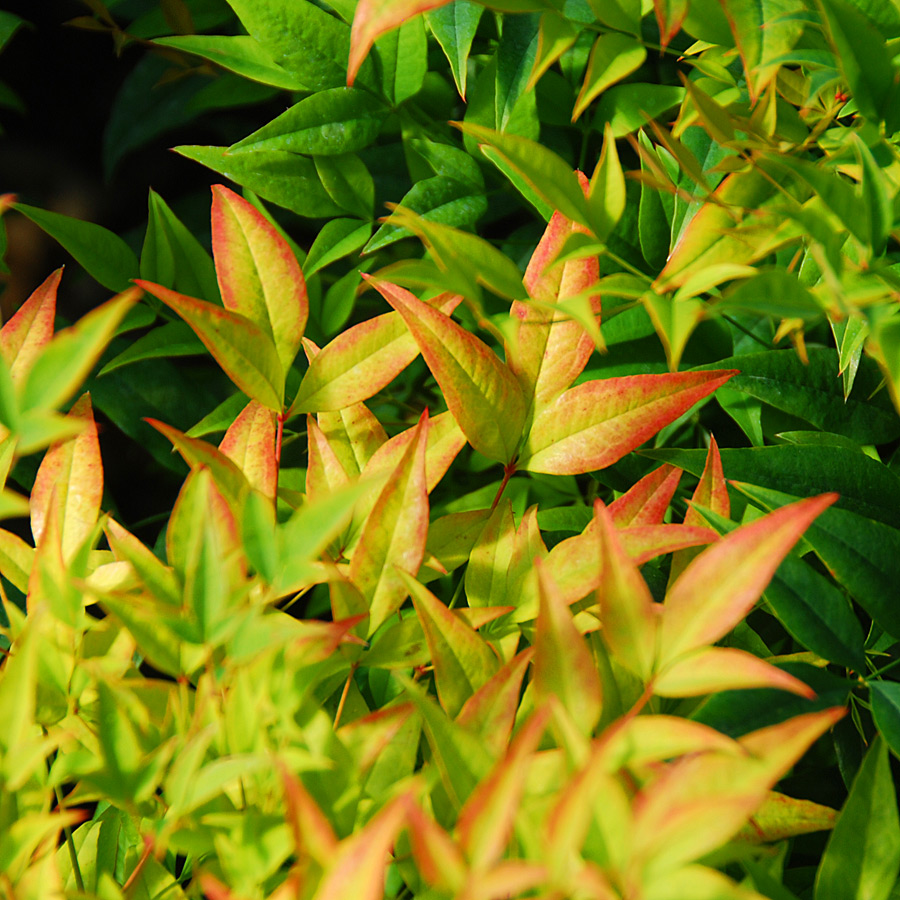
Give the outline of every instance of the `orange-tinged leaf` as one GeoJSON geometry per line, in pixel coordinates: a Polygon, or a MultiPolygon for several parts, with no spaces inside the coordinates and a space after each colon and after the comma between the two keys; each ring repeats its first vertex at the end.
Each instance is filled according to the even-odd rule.
{"type": "Polygon", "coordinates": [[[526,670],[533,657],[533,648],[526,648],[501,668],[466,701],[456,719],[458,723],[479,734],[493,756],[499,756],[503,749],[507,747],[518,709],[522,682],[526,670]]]}
{"type": "Polygon", "coordinates": [[[106,519],[105,530],[110,547],[118,560],[127,560],[139,575],[141,580],[157,600],[163,600],[175,605],[181,602],[181,591],[177,580],[171,568],[167,566],[147,547],[140,540],[111,518],[106,519]]]}
{"type": "Polygon", "coordinates": [[[297,853],[301,858],[308,855],[321,866],[325,867],[333,858],[338,845],[338,840],[327,818],[303,785],[299,778],[290,771],[284,763],[279,763],[279,769],[284,787],[286,806],[286,818],[291,829],[297,853]]]}
{"type": "Polygon", "coordinates": [[[456,825],[461,847],[475,872],[480,873],[499,860],[508,843],[525,785],[530,763],[550,717],[549,709],[545,708],[539,710],[519,729],[503,759],[497,763],[487,778],[480,782],[461,810],[456,825]]]}
{"type": "Polygon", "coordinates": [[[213,253],[218,281],[225,308],[245,316],[272,337],[284,373],[288,371],[296,355],[308,318],[308,301],[305,280],[299,264],[289,245],[266,218],[246,200],[222,185],[214,185],[211,217],[213,253]]]}
{"type": "Polygon", "coordinates": [[[470,554],[465,576],[465,589],[468,602],[471,607],[490,606],[505,602],[507,595],[507,575],[515,545],[516,531],[511,502],[507,500],[499,502],[491,514],[470,554]]]}
{"type": "Polygon", "coordinates": [[[647,585],[637,568],[628,557],[617,535],[610,513],[598,498],[595,504],[595,517],[600,559],[600,577],[597,589],[597,599],[600,607],[603,639],[613,656],[620,664],[646,682],[653,668],[660,607],[654,601],[647,585]]]}
{"type": "Polygon", "coordinates": [[[471,876],[465,891],[461,896],[461,900],[504,900],[521,895],[525,892],[531,892],[548,878],[547,868],[542,864],[526,860],[511,859],[501,861],[491,868],[471,876]]]}
{"type": "MultiPolygon", "coordinates": [[[[465,444],[465,438],[451,413],[445,412],[429,419],[429,424],[426,451],[426,481],[429,494],[443,477],[449,467],[465,444]]],[[[394,468],[410,444],[417,437],[415,426],[396,435],[385,442],[372,456],[364,470],[365,475],[369,476],[394,468]]]]}
{"type": "Polygon", "coordinates": [[[764,687],[781,689],[812,699],[816,694],[804,682],[749,653],[736,648],[714,647],[704,647],[680,658],[663,669],[654,679],[654,694],[667,697],[682,697],[699,696],[726,690],[764,687]]]}
{"type": "MultiPolygon", "coordinates": [[[[369,398],[384,388],[419,355],[419,347],[398,313],[390,312],[354,325],[341,333],[314,356],[291,407],[291,413],[312,412],[341,409],[369,398]]],[[[463,299],[458,295],[443,294],[427,303],[449,315],[463,299]]]]}
{"type": "Polygon", "coordinates": [[[362,472],[376,453],[388,440],[386,432],[380,422],[364,403],[359,402],[340,410],[331,412],[319,412],[317,422],[348,474],[358,474],[362,472]]]}
{"type": "Polygon", "coordinates": [[[466,862],[456,842],[428,815],[416,803],[411,802],[407,811],[408,821],[408,830],[412,852],[416,865],[426,882],[437,887],[458,894],[465,882],[467,871],[466,862]]]}
{"type": "Polygon", "coordinates": [[[519,460],[519,468],[550,474],[579,474],[609,466],[637,447],[732,377],[737,371],[713,371],[625,376],[586,382],[566,391],[536,416],[519,460]]]}
{"type": "Polygon", "coordinates": [[[781,723],[751,732],[738,739],[739,743],[752,754],[763,761],[769,770],[770,786],[775,784],[802,756],[811,745],[847,713],[847,707],[834,707],[817,712],[800,715],[781,723]]]}
{"type": "Polygon", "coordinates": [[[429,518],[429,510],[425,466],[425,455],[429,422],[426,410],[420,419],[415,440],[409,446],[382,490],[366,522],[350,563],[349,576],[366,597],[370,605],[369,636],[373,633],[385,619],[399,608],[408,593],[398,569],[415,576],[423,559],[429,518]]]}
{"type": "MultiPolygon", "coordinates": [[[[616,527],[620,529],[627,526],[652,525],[662,524],[666,512],[679,482],[682,471],[669,464],[665,464],[639,480],[632,488],[608,506],[608,510],[616,527]]],[[[693,522],[685,524],[706,524],[693,522]]]]}
{"type": "Polygon", "coordinates": [[[336,488],[347,485],[351,480],[334,449],[313,415],[307,414],[308,458],[306,480],[306,493],[309,499],[330,495],[336,488]]]}
{"type": "Polygon", "coordinates": [[[619,530],[619,537],[628,556],[637,565],[641,565],[650,559],[686,548],[709,544],[718,539],[718,534],[712,528],[662,524],[628,527],[619,530]]]}
{"type": "Polygon", "coordinates": [[[688,0],[652,0],[660,34],[660,44],[664,50],[673,37],[679,32],[681,25],[688,11],[688,0]]]}
{"type": "Polygon", "coordinates": [[[392,800],[361,828],[339,843],[331,858],[329,866],[313,896],[313,900],[380,900],[384,892],[384,882],[391,848],[406,819],[407,795],[400,795],[392,800]]]}
{"type": "MultiPolygon", "coordinates": [[[[705,467],[698,484],[692,496],[692,503],[701,505],[728,519],[730,512],[730,502],[726,483],[723,472],[721,458],[715,438],[711,436],[705,467]]],[[[698,555],[699,551],[695,549],[686,549],[674,554],[670,568],[669,583],[673,583],[690,561],[698,555]]],[[[706,522],[703,517],[693,506],[689,506],[683,521],[685,526],[705,526],[706,522]]]]}
{"type": "Polygon", "coordinates": [[[424,303],[405,290],[389,283],[372,280],[373,285],[401,315],[417,342],[425,360],[441,388],[448,406],[471,445],[488,458],[505,463],[511,462],[521,439],[525,415],[525,400],[518,382],[509,369],[490,348],[443,313],[424,303]]]}
{"type": "Polygon", "coordinates": [[[838,812],[834,809],[808,800],[798,799],[773,791],[769,791],[761,807],[754,811],[751,821],[732,839],[750,843],[773,842],[785,839],[796,835],[832,829],[838,812]]]}
{"type": "Polygon", "coordinates": [[[737,529],[708,548],[693,560],[667,593],[660,635],[659,668],[687,652],[717,641],[745,617],[768,584],[781,561],[816,517],[837,499],[837,494],[825,494],[786,506],[737,529]]]}
{"type": "Polygon", "coordinates": [[[240,314],[205,301],[183,295],[157,284],[138,279],[138,285],[155,296],[181,316],[194,331],[235,385],[246,394],[268,408],[281,412],[283,407],[284,371],[273,338],[252,320],[240,314]]]}
{"type": "Polygon", "coordinates": [[[434,669],[435,684],[440,703],[450,717],[456,717],[466,701],[494,675],[498,668],[497,658],[483,638],[412,577],[400,572],[401,577],[409,592],[429,648],[434,669]]]}
{"type": "Polygon", "coordinates": [[[217,485],[236,508],[248,488],[248,481],[241,469],[221,450],[200,439],[189,437],[178,429],[150,417],[144,420],[171,441],[173,445],[192,469],[203,467],[208,468],[217,485]]]}
{"type": "Polygon", "coordinates": [[[658,876],[698,858],[720,846],[736,833],[763,800],[770,785],[767,772],[755,759],[732,754],[702,753],[684,757],[665,767],[660,776],[645,786],[634,799],[634,826],[633,831],[636,859],[642,861],[645,874],[658,876]]]}
{"type": "Polygon", "coordinates": [[[350,49],[347,73],[347,86],[352,86],[359,69],[372,46],[378,37],[399,26],[409,18],[445,5],[450,0],[360,0],[356,7],[351,28],[350,49]]]}
{"type": "Polygon", "coordinates": [[[689,865],[672,872],[667,871],[658,878],[645,880],[643,897],[647,900],[683,900],[688,897],[692,900],[766,900],[765,896],[755,891],[739,886],[725,875],[718,871],[701,865],[689,865]]]}
{"type": "Polygon", "coordinates": [[[31,526],[36,545],[40,545],[44,532],[51,505],[57,506],[63,558],[69,561],[92,532],[98,520],[103,492],[103,470],[98,437],[89,394],[84,394],[72,407],[68,418],[84,422],[86,427],[74,438],[52,447],[45,456],[38,470],[31,495],[31,526]]]}
{"type": "Polygon", "coordinates": [[[543,563],[537,561],[540,602],[534,642],[535,651],[533,683],[537,698],[557,697],[571,718],[585,734],[591,733],[599,720],[602,706],[602,690],[600,678],[588,647],[575,625],[565,600],[543,563]]]}
{"type": "Polygon", "coordinates": [[[352,755],[361,773],[367,772],[378,759],[380,754],[396,737],[414,714],[414,706],[409,703],[397,703],[377,710],[340,727],[335,733],[352,755]]]}
{"type": "Polygon", "coordinates": [[[251,488],[259,491],[265,496],[274,500],[276,495],[278,467],[275,456],[276,432],[275,413],[252,399],[227,430],[218,449],[242,471],[251,488]]]}
{"type": "Polygon", "coordinates": [[[506,602],[519,603],[522,596],[534,595],[535,585],[534,559],[545,559],[548,553],[537,522],[538,505],[534,504],[525,512],[516,531],[506,579],[506,602]]]}
{"type": "MultiPolygon", "coordinates": [[[[526,396],[534,396],[539,405],[551,401],[570,385],[583,370],[594,348],[593,340],[578,322],[524,301],[515,300],[509,313],[519,322],[515,344],[509,351],[510,367],[518,379],[526,396]]],[[[589,235],[589,230],[556,211],[553,215],[527,267],[523,282],[530,296],[544,304],[555,304],[585,292],[599,280],[599,262],[596,256],[580,257],[556,266],[555,261],[568,237],[574,233],[589,235]]],[[[591,301],[598,326],[600,317],[600,295],[596,294],[591,301]]],[[[587,194],[590,184],[581,172],[577,172],[582,189],[587,194]]]]}
{"type": "Polygon", "coordinates": [[[10,370],[10,374],[14,383],[22,381],[30,370],[37,356],[53,335],[57,292],[63,270],[60,268],[53,272],[30,296],[0,330],[0,354],[10,370]]]}
{"type": "Polygon", "coordinates": [[[745,752],[737,742],[706,725],[676,716],[664,715],[641,715],[621,720],[606,731],[601,739],[602,743],[598,750],[607,769],[613,773],[624,767],[639,768],[647,764],[694,753],[712,751],[741,754],[745,752]]]}

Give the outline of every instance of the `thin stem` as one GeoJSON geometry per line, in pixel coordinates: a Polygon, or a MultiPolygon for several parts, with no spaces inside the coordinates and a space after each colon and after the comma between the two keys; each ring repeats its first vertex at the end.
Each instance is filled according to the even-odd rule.
{"type": "Polygon", "coordinates": [[[645,273],[605,247],[602,254],[608,257],[625,270],[639,278],[651,283],[653,279],[645,273]]]}
{"type": "Polygon", "coordinates": [[[729,323],[734,327],[739,330],[758,343],[768,349],[776,349],[774,344],[755,334],[730,316],[726,315],[722,315],[721,318],[729,323]]]}
{"type": "Polygon", "coordinates": [[[338,727],[349,691],[350,684],[355,674],[358,665],[354,663],[352,665],[343,689],[342,693],[335,716],[333,727],[335,730],[338,727]]]}
{"type": "Polygon", "coordinates": [[[134,869],[126,881],[122,888],[122,893],[127,896],[130,889],[135,883],[152,852],[153,848],[153,841],[146,836],[144,840],[145,846],[142,855],[134,869]]]}
{"type": "Polygon", "coordinates": [[[491,513],[495,510],[510,479],[516,470],[515,464],[512,463],[504,467],[504,476],[496,495],[490,508],[491,513]]]}
{"type": "Polygon", "coordinates": [[[277,414],[276,419],[277,426],[276,435],[275,457],[276,475],[276,487],[279,472],[283,440],[283,428],[286,414],[282,411],[277,414]]]}
{"type": "Polygon", "coordinates": [[[890,663],[879,669],[869,674],[865,680],[867,681],[870,679],[878,677],[882,675],[886,672],[900,665],[900,659],[895,659],[890,663]]]}

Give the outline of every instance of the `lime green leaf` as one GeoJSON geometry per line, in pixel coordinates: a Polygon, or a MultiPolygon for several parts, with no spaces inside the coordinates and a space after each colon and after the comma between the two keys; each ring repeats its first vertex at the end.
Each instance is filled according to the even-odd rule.
{"type": "Polygon", "coordinates": [[[272,86],[294,91],[306,90],[306,86],[299,78],[276,63],[259,42],[249,35],[231,35],[227,36],[196,34],[185,34],[172,37],[156,38],[153,43],[199,56],[242,76],[272,86]]]}
{"type": "Polygon", "coordinates": [[[548,571],[548,567],[537,561],[540,602],[534,642],[534,689],[539,698],[556,698],[583,733],[590,734],[598,722],[602,707],[602,688],[599,676],[586,642],[576,627],[564,598],[548,571]]]}
{"type": "Polygon", "coordinates": [[[53,409],[62,404],[77,390],[100,356],[128,311],[136,302],[141,293],[138,288],[131,288],[93,310],[73,325],[56,334],[43,348],[28,374],[21,391],[20,401],[22,410],[44,411],[53,409]]]}
{"type": "Polygon", "coordinates": [[[465,592],[470,607],[489,607],[505,602],[507,597],[507,575],[513,552],[516,532],[511,502],[499,502],[491,514],[470,553],[465,575],[465,592]]]}
{"type": "Polygon", "coordinates": [[[284,371],[288,372],[299,347],[308,316],[308,300],[305,280],[297,259],[287,243],[267,220],[248,202],[223,186],[217,184],[213,187],[212,220],[212,242],[217,275],[224,305],[227,310],[243,315],[272,337],[284,371]]]}
{"type": "Polygon", "coordinates": [[[133,252],[123,240],[112,232],[96,224],[23,204],[16,203],[13,208],[27,217],[62,245],[93,278],[109,290],[120,292],[127,290],[130,280],[139,275],[139,263],[133,252]]]}
{"type": "Polygon", "coordinates": [[[138,281],[139,285],[158,298],[180,315],[191,327],[235,385],[251,398],[278,412],[283,410],[284,370],[272,337],[254,322],[245,316],[195,298],[191,298],[153,283],[138,281]]]}
{"type": "MultiPolygon", "coordinates": [[[[229,153],[228,147],[202,146],[180,146],[175,148],[176,152],[207,167],[264,198],[302,216],[317,217],[340,215],[342,211],[335,203],[323,186],[313,161],[286,151],[264,150],[251,153],[229,153]]],[[[313,6],[303,1],[304,6],[313,6]]]]}
{"type": "Polygon", "coordinates": [[[642,65],[646,57],[646,50],[644,45],[629,35],[613,32],[608,32],[598,36],[592,49],[581,89],[576,99],[572,115],[573,122],[579,117],[597,96],[611,86],[636,70],[642,65]]]}
{"type": "Polygon", "coordinates": [[[498,661],[486,642],[470,627],[439,601],[430,591],[403,572],[401,578],[410,594],[426,639],[434,668],[435,683],[439,699],[448,716],[455,718],[467,700],[497,672],[498,661]]]}
{"type": "Polygon", "coordinates": [[[834,494],[826,494],[783,507],[730,533],[696,557],[667,592],[659,644],[659,665],[663,666],[686,652],[714,643],[735,626],[749,611],[767,585],[778,566],[809,525],[838,497],[834,494]]]}
{"type": "Polygon", "coordinates": [[[98,374],[103,375],[127,365],[145,360],[203,354],[205,347],[190,327],[184,322],[176,320],[161,325],[134,341],[123,351],[103,366],[98,374]]]}
{"type": "Polygon", "coordinates": [[[586,382],[568,390],[536,416],[519,460],[519,467],[530,471],[554,474],[575,474],[607,467],[634,449],[733,376],[734,372],[721,371],[713,373],[677,373],[658,375],[639,375],[586,382]]]}
{"type": "Polygon", "coordinates": [[[754,812],[752,819],[734,839],[752,843],[773,842],[797,835],[831,829],[836,818],[836,811],[830,807],[807,800],[796,799],[775,791],[769,791],[762,806],[754,812]]]}
{"type": "Polygon", "coordinates": [[[608,89],[601,98],[592,121],[592,128],[600,131],[608,123],[614,138],[622,137],[646,125],[648,119],[654,119],[682,102],[685,93],[684,88],[667,85],[636,83],[631,83],[624,85],[616,85],[608,89]]]}
{"type": "Polygon", "coordinates": [[[512,373],[484,343],[439,311],[417,299],[412,294],[386,282],[372,281],[373,285],[400,314],[418,343],[423,356],[441,387],[448,406],[472,446],[488,458],[508,464],[513,458],[520,440],[525,416],[525,403],[521,389],[512,373]]]}
{"type": "Polygon", "coordinates": [[[340,218],[329,220],[319,232],[310,248],[303,270],[308,279],[318,270],[360,249],[367,241],[371,233],[371,225],[367,222],[361,222],[355,219],[340,218]]]}
{"type": "Polygon", "coordinates": [[[382,490],[365,524],[350,564],[349,577],[367,598],[370,612],[368,631],[369,636],[401,605],[407,594],[407,588],[398,570],[402,569],[412,575],[416,574],[424,556],[428,521],[428,500],[425,476],[425,450],[429,423],[426,411],[420,420],[415,440],[411,441],[406,451],[382,490]]]}
{"type": "Polygon", "coordinates": [[[851,787],[850,793],[834,827],[817,871],[814,900],[842,900],[847,897],[863,900],[888,900],[900,866],[900,822],[898,816],[896,795],[890,769],[886,742],[877,737],[871,745],[851,787]]]}

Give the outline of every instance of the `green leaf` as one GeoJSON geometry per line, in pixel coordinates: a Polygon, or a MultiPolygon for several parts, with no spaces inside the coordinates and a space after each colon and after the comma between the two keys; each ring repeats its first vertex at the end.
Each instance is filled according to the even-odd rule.
{"type": "Polygon", "coordinates": [[[538,40],[539,15],[532,13],[504,17],[496,58],[495,118],[499,131],[505,131],[519,99],[526,90],[530,74],[535,58],[538,40]]]}
{"type": "MultiPolygon", "coordinates": [[[[729,478],[802,496],[810,496],[830,490],[837,491],[840,495],[837,506],[900,529],[900,481],[887,467],[854,448],[807,443],[721,450],[721,457],[724,469],[729,478]]],[[[704,467],[706,452],[702,450],[645,450],[648,457],[671,463],[699,477],[704,467]]]]}
{"type": "Polygon", "coordinates": [[[423,20],[419,17],[411,17],[401,24],[399,28],[384,35],[376,41],[375,48],[382,68],[382,83],[384,94],[395,107],[419,93],[423,85],[428,66],[428,44],[423,20]]]}
{"type": "MultiPolygon", "coordinates": [[[[347,81],[347,63],[350,50],[350,27],[308,0],[228,0],[249,33],[258,41],[277,64],[299,79],[308,90],[316,91],[343,86],[347,81]]],[[[376,88],[373,66],[369,63],[363,66],[359,78],[361,84],[376,88]]]]}
{"type": "MultiPolygon", "coordinates": [[[[834,508],[824,512],[809,528],[804,535],[804,540],[816,553],[837,581],[849,590],[854,600],[890,634],[900,631],[895,613],[896,591],[892,574],[900,549],[900,531],[846,510],[834,508]]],[[[735,482],[734,486],[765,508],[774,508],[796,499],[789,495],[768,489],[735,482]]]]}
{"type": "Polygon", "coordinates": [[[814,896],[815,900],[888,900],[900,867],[900,822],[894,785],[891,775],[886,742],[877,738],[870,746],[830,837],[817,872],[814,896]]]}
{"type": "Polygon", "coordinates": [[[203,344],[188,325],[181,321],[172,321],[156,328],[136,340],[125,350],[116,356],[103,367],[98,374],[102,375],[126,365],[144,360],[203,354],[204,350],[203,344]]]}
{"type": "Polygon", "coordinates": [[[582,86],[575,103],[572,115],[573,121],[578,118],[593,101],[598,96],[612,85],[626,77],[640,67],[646,58],[646,50],[644,45],[629,35],[613,32],[599,35],[593,46],[582,86]]]}
{"type": "MultiPolygon", "coordinates": [[[[411,210],[425,220],[459,228],[472,228],[488,209],[488,202],[483,190],[469,181],[463,181],[444,175],[436,175],[417,182],[400,201],[400,205],[411,210]]],[[[365,246],[363,253],[370,253],[403,239],[412,236],[413,232],[408,228],[396,225],[389,221],[383,223],[365,246]]]]}
{"type": "Polygon", "coordinates": [[[620,138],[646,125],[649,119],[654,119],[682,102],[685,94],[684,88],[674,86],[643,83],[631,83],[611,87],[603,95],[597,106],[591,125],[592,129],[602,130],[607,123],[611,126],[613,137],[620,138]]]}
{"type": "Polygon", "coordinates": [[[283,411],[284,371],[272,338],[251,320],[242,315],[200,300],[182,295],[156,284],[138,281],[141,286],[158,298],[184,318],[236,386],[250,397],[276,412],[283,411]]]}
{"type": "Polygon", "coordinates": [[[868,682],[873,715],[877,727],[887,744],[895,755],[900,755],[900,686],[897,682],[880,680],[872,680],[868,682]]]}
{"type": "Polygon", "coordinates": [[[340,87],[320,91],[305,98],[264,126],[230,147],[230,153],[262,150],[333,156],[357,151],[371,144],[378,135],[387,112],[368,91],[352,88],[340,87]]]}
{"type": "Polygon", "coordinates": [[[731,367],[741,370],[729,383],[729,390],[738,390],[808,422],[821,430],[846,436],[861,444],[880,444],[900,437],[900,421],[885,393],[875,393],[880,383],[880,376],[875,366],[864,359],[859,368],[853,392],[845,402],[838,374],[838,352],[830,348],[810,347],[808,351],[809,364],[805,365],[793,350],[773,351],[742,355],[719,361],[714,367],[731,367]]]}
{"type": "Polygon", "coordinates": [[[364,162],[355,153],[336,156],[316,156],[313,161],[322,186],[331,200],[342,210],[366,220],[372,220],[375,197],[375,190],[373,178],[364,162]]]}
{"type": "Polygon", "coordinates": [[[247,35],[218,35],[187,34],[171,37],[157,38],[153,43],[199,56],[242,76],[276,87],[294,91],[307,90],[306,86],[298,77],[277,64],[258,41],[247,35]]]}
{"type": "Polygon", "coordinates": [[[238,184],[247,187],[263,198],[303,216],[320,217],[339,215],[341,211],[323,187],[314,163],[310,160],[285,151],[255,151],[251,153],[229,153],[228,147],[196,146],[181,146],[173,149],[182,155],[210,168],[238,184]]]}
{"type": "Polygon", "coordinates": [[[461,98],[466,100],[467,63],[472,44],[484,7],[469,0],[452,0],[452,2],[425,13],[425,20],[441,47],[449,63],[454,80],[461,98]]]}
{"type": "Polygon", "coordinates": [[[213,262],[208,252],[191,232],[175,215],[163,199],[151,189],[149,195],[149,211],[147,228],[141,253],[140,277],[166,285],[191,296],[197,296],[212,302],[219,302],[219,291],[213,262]]]}
{"type": "Polygon", "coordinates": [[[357,219],[340,218],[328,220],[319,232],[310,248],[303,269],[305,276],[309,278],[320,269],[360,249],[365,243],[371,233],[371,225],[367,222],[361,222],[357,219]]]}
{"type": "Polygon", "coordinates": [[[882,33],[861,11],[843,0],[818,0],[818,6],[828,38],[835,51],[836,58],[860,113],[875,124],[890,116],[889,134],[897,128],[897,116],[888,109],[896,94],[896,72],[882,33]]]}
{"type": "Polygon", "coordinates": [[[583,225],[588,225],[586,202],[583,190],[573,169],[560,157],[538,142],[512,134],[506,134],[467,121],[454,123],[464,134],[492,148],[493,152],[520,175],[529,187],[533,191],[554,210],[583,225]]]}
{"type": "Polygon", "coordinates": [[[63,246],[88,273],[103,286],[113,291],[123,291],[127,289],[131,280],[139,275],[140,266],[134,253],[119,236],[99,225],[16,202],[13,208],[27,217],[63,246]]]}

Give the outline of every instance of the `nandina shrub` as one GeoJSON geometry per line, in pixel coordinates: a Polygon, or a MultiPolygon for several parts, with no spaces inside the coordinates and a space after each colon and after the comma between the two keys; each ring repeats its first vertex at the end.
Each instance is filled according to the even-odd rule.
{"type": "MultiPolygon", "coordinates": [[[[899,490],[891,457],[898,435],[893,207],[896,195],[893,12],[832,1],[751,10],[738,3],[585,4],[572,8],[411,3],[185,2],[125,22],[113,3],[92,8],[121,44],[151,37],[169,60],[196,53],[228,71],[195,73],[180,88],[197,106],[248,81],[293,94],[288,112],[231,146],[178,148],[246,189],[212,188],[211,254],[155,193],[140,254],[111,232],[4,197],[0,210],[31,217],[116,297],[67,327],[55,320],[61,273],[52,274],[0,331],[0,413],[4,516],[29,522],[0,531],[5,660],[0,671],[0,885],[7,896],[408,897],[790,898],[890,897],[900,864],[900,833],[888,752],[900,750],[894,610],[899,490]],[[161,529],[124,519],[108,495],[95,412],[148,449],[161,476],[177,450],[188,472],[161,529]],[[173,424],[199,393],[180,377],[176,357],[203,354],[230,395],[184,429],[173,424]],[[165,27],[238,32],[246,33],[160,37],[165,27]],[[647,61],[661,46],[681,68],[647,61]],[[382,201],[400,204],[376,224],[382,201]],[[275,216],[265,200],[302,218],[275,216]]],[[[119,108],[108,131],[127,148],[128,115],[119,108]]]]}

